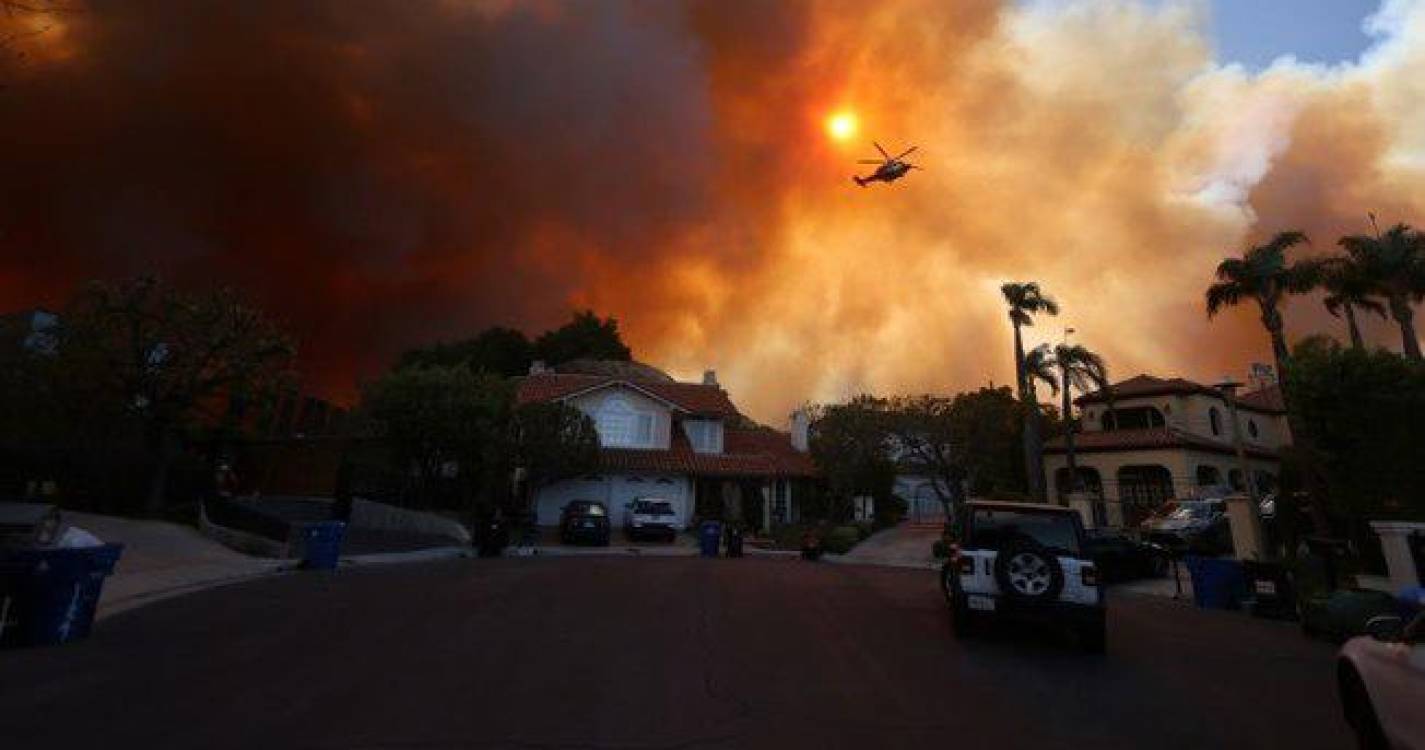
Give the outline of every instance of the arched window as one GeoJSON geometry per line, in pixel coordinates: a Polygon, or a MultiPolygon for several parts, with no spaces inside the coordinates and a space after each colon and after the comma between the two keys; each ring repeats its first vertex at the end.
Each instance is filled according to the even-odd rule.
{"type": "Polygon", "coordinates": [[[1209,410],[1209,418],[1211,433],[1215,436],[1219,436],[1221,433],[1221,418],[1219,410],[1215,407],[1211,407],[1209,410]]]}

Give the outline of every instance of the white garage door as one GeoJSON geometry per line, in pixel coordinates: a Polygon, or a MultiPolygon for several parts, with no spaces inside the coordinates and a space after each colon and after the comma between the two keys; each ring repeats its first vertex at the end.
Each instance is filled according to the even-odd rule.
{"type": "Polygon", "coordinates": [[[558,525],[563,507],[568,503],[575,500],[585,500],[601,502],[609,506],[608,482],[602,477],[587,477],[579,479],[562,482],[543,488],[539,492],[535,505],[537,524],[545,526],[554,526],[558,525]]]}
{"type": "Polygon", "coordinates": [[[680,529],[688,525],[691,502],[691,490],[687,479],[676,475],[619,475],[591,476],[559,483],[541,489],[535,502],[536,522],[544,526],[558,525],[563,506],[574,500],[586,500],[602,502],[609,511],[611,524],[616,528],[623,526],[627,512],[626,505],[639,498],[651,497],[668,500],[677,514],[675,522],[680,529]]]}

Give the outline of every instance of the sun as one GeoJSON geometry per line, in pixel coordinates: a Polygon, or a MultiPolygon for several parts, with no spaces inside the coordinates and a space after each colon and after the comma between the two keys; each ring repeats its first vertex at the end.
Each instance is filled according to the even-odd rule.
{"type": "Polygon", "coordinates": [[[847,111],[840,111],[832,114],[825,120],[825,126],[827,133],[834,141],[845,141],[855,135],[858,129],[858,120],[854,112],[847,111]]]}

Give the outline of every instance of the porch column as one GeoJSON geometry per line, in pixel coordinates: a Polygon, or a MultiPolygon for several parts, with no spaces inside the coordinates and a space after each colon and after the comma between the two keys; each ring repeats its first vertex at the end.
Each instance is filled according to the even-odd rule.
{"type": "Polygon", "coordinates": [[[1264,558],[1261,528],[1254,500],[1248,495],[1239,493],[1229,496],[1226,500],[1234,550],[1237,558],[1244,560],[1259,560],[1264,558]]]}
{"type": "Polygon", "coordinates": [[[771,526],[772,483],[777,480],[772,480],[763,483],[761,490],[762,498],[762,519],[761,528],[764,533],[770,532],[771,526]]]}
{"type": "Polygon", "coordinates": [[[1425,535],[1425,523],[1396,522],[1372,521],[1371,526],[1379,536],[1392,590],[1397,592],[1407,588],[1425,585],[1420,576],[1420,566],[1425,565],[1425,561],[1416,562],[1411,549],[1411,535],[1425,535]]]}

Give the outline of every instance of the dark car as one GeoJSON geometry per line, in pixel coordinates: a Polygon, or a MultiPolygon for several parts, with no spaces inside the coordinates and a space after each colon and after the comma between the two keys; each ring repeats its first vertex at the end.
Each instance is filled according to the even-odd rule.
{"type": "Polygon", "coordinates": [[[1105,649],[1105,602],[1096,564],[1085,547],[1081,518],[1075,511],[1051,505],[975,501],[967,504],[965,522],[941,575],[942,588],[950,607],[955,636],[962,638],[974,634],[998,620],[1027,620],[1060,627],[1074,632],[1083,648],[1098,653],[1105,649]]]}
{"type": "Polygon", "coordinates": [[[1211,555],[1229,553],[1233,550],[1230,526],[1225,501],[1218,499],[1176,501],[1170,512],[1152,517],[1143,523],[1141,529],[1146,540],[1177,553],[1189,553],[1211,555]]]}
{"type": "Polygon", "coordinates": [[[1157,578],[1167,574],[1171,553],[1159,545],[1137,540],[1121,532],[1107,529],[1085,530],[1084,545],[1087,552],[1097,565],[1103,579],[1107,584],[1146,578],[1157,578]]]}
{"type": "Polygon", "coordinates": [[[601,502],[582,500],[575,500],[564,506],[561,513],[560,528],[561,542],[565,544],[590,543],[606,547],[610,541],[610,522],[606,507],[601,502]]]}

